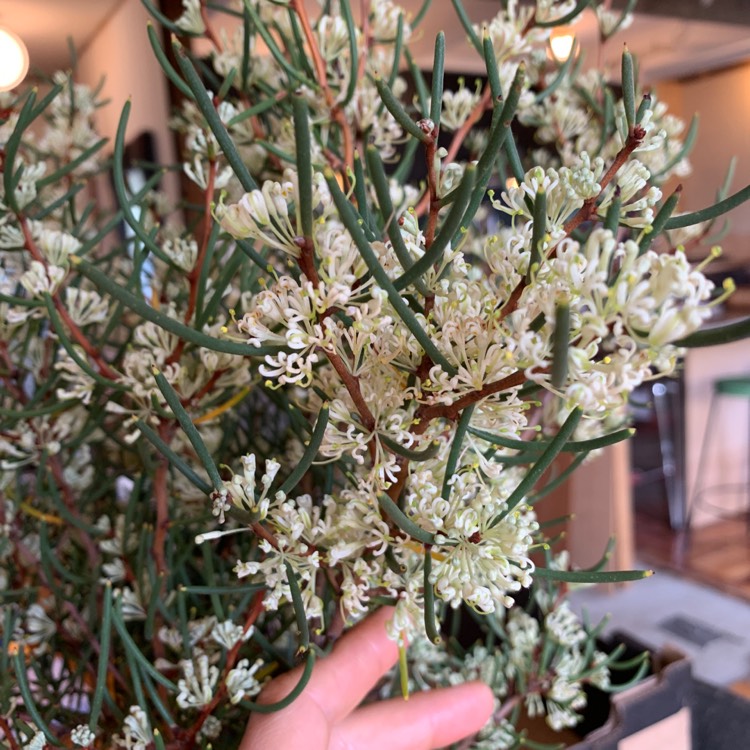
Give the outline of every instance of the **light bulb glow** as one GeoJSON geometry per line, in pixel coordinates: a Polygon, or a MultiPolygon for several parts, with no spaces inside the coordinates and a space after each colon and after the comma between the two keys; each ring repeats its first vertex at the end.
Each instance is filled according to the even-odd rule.
{"type": "Polygon", "coordinates": [[[549,42],[550,48],[553,56],[558,63],[565,63],[573,52],[575,44],[575,36],[570,33],[553,33],[550,37],[549,42]]]}
{"type": "Polygon", "coordinates": [[[26,76],[29,65],[28,52],[24,43],[17,35],[6,29],[0,28],[0,91],[7,91],[18,85],[26,76]]]}

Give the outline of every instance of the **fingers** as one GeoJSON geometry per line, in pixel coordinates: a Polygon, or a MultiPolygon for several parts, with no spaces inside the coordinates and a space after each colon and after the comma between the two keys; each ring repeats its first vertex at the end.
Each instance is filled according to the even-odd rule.
{"type": "MultiPolygon", "coordinates": [[[[352,628],[336,643],[330,655],[317,661],[311,679],[301,695],[314,698],[331,722],[338,720],[356,708],[380,677],[393,666],[398,657],[397,645],[386,636],[385,624],[392,615],[393,608],[383,607],[352,628]]],[[[303,667],[299,667],[273,680],[261,693],[260,702],[268,704],[284,698],[298,682],[303,667]]]]}
{"type": "Polygon", "coordinates": [[[382,608],[352,629],[337,642],[330,656],[320,661],[316,666],[309,684],[304,693],[317,703],[331,724],[338,722],[357,707],[383,674],[396,663],[398,656],[398,646],[387,637],[384,624],[392,617],[393,608],[382,608]]]}
{"type": "Polygon", "coordinates": [[[348,747],[360,750],[379,750],[384,747],[393,750],[431,750],[444,747],[476,732],[483,727],[492,713],[494,706],[493,694],[486,684],[479,682],[472,682],[450,688],[414,694],[408,701],[396,699],[385,702],[372,704],[357,711],[332,729],[330,750],[343,750],[348,747]]]}

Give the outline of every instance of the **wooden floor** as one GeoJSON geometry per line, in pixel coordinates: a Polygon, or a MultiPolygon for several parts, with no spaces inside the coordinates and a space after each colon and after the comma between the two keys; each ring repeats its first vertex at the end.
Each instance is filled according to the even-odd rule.
{"type": "Polygon", "coordinates": [[[651,565],[674,571],[689,578],[750,601],[750,529],[745,518],[726,520],[695,529],[688,534],[673,532],[666,523],[646,514],[638,513],[636,517],[636,547],[638,558],[651,565]]]}

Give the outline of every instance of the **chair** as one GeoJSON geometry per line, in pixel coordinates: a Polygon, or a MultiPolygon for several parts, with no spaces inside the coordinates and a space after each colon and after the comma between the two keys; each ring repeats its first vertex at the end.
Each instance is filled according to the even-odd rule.
{"type": "MultiPolygon", "coordinates": [[[[748,499],[742,512],[748,513],[748,526],[750,530],[750,460],[746,461],[747,481],[741,484],[716,484],[702,487],[702,483],[709,456],[709,449],[714,426],[720,409],[722,399],[731,398],[735,399],[740,398],[746,400],[750,405],[750,376],[742,377],[726,377],[714,381],[707,422],[702,443],[695,484],[687,522],[688,530],[694,513],[698,509],[711,513],[721,518],[727,518],[737,514],[712,504],[705,497],[711,493],[744,493],[748,499]]],[[[750,445],[750,430],[748,434],[750,445]]]]}
{"type": "Polygon", "coordinates": [[[648,388],[648,401],[631,405],[631,413],[636,423],[655,425],[659,451],[659,464],[654,468],[639,471],[636,466],[634,477],[637,484],[642,485],[657,481],[664,481],[664,486],[670,527],[675,530],[684,529],[687,519],[687,507],[685,482],[683,396],[683,386],[681,377],[669,377],[641,386],[641,393],[644,397],[648,388]]]}

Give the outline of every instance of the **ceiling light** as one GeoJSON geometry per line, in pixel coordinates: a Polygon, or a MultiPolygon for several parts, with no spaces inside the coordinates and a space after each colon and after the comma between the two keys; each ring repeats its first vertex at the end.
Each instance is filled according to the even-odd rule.
{"type": "Polygon", "coordinates": [[[549,40],[549,44],[552,55],[558,63],[565,63],[574,52],[576,41],[575,37],[569,27],[561,27],[554,30],[551,35],[549,40]]]}
{"type": "Polygon", "coordinates": [[[22,82],[27,73],[29,65],[29,58],[27,48],[21,39],[15,33],[0,27],[0,91],[7,91],[15,87],[22,82]]]}

